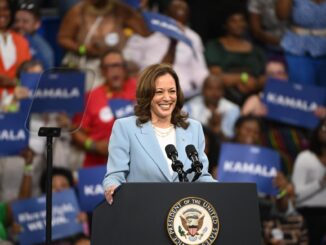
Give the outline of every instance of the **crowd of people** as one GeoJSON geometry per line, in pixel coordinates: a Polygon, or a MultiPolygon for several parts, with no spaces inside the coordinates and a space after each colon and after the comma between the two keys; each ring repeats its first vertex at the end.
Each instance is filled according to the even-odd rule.
{"type": "MultiPolygon", "coordinates": [[[[184,95],[184,106],[177,101],[177,108],[188,113],[191,127],[198,127],[191,119],[199,121],[203,127],[208,170],[215,180],[218,175],[218,163],[222,144],[228,142],[266,147],[277,151],[281,158],[281,169],[272,182],[279,191],[277,196],[259,195],[260,212],[262,228],[261,236],[263,245],[326,245],[326,100],[311,112],[320,121],[313,130],[288,123],[269,119],[263,93],[267,80],[276,79],[287,83],[326,89],[326,0],[249,0],[239,3],[234,0],[217,10],[220,14],[218,23],[206,23],[214,19],[213,15],[200,16],[202,22],[210,26],[218,25],[220,29],[218,36],[212,38],[191,15],[196,16],[196,1],[188,0],[151,1],[140,0],[137,6],[130,6],[121,0],[93,0],[59,1],[60,7],[64,6],[65,11],[57,34],[57,42],[66,52],[60,64],[55,64],[54,45],[37,32],[42,23],[41,1],[25,0],[0,0],[0,113],[15,113],[20,110],[19,101],[29,96],[29,92],[20,82],[22,73],[41,73],[52,68],[61,67],[86,70],[85,86],[86,90],[85,99],[87,105],[84,112],[71,117],[61,112],[31,116],[30,128],[52,125],[67,129],[54,143],[54,153],[53,192],[75,187],[78,180],[77,172],[81,168],[108,165],[107,175],[115,178],[106,180],[104,186],[117,185],[129,178],[137,181],[138,175],[120,176],[116,163],[126,156],[120,155],[121,147],[109,143],[110,135],[118,141],[130,138],[120,124],[113,126],[116,119],[136,114],[145,126],[149,119],[141,113],[160,95],[137,94],[142,88],[146,75],[139,76],[143,70],[156,64],[172,64],[164,67],[171,78],[176,71],[178,84],[184,95]],[[154,32],[149,29],[142,14],[145,11],[159,12],[175,20],[183,35],[191,40],[192,46],[160,32],[154,32]],[[129,111],[120,115],[114,111],[115,100],[123,100],[135,106],[135,111],[129,111]]],[[[17,235],[20,231],[19,226],[13,219],[10,204],[14,201],[40,196],[45,191],[45,140],[30,134],[29,145],[18,156],[0,156],[0,242],[17,243],[17,235]]],[[[82,212],[77,217],[83,225],[83,233],[58,241],[57,244],[90,244],[90,214],[82,212]]],[[[165,125],[153,125],[156,133],[162,135],[173,131],[166,131],[165,125]]],[[[216,6],[208,1],[201,1],[204,9],[216,6]]],[[[135,141],[130,143],[137,145],[132,150],[142,151],[142,146],[135,141]]],[[[136,123],[129,118],[127,125],[131,127],[136,123]]],[[[135,168],[141,168],[145,175],[147,170],[135,163],[135,168]]],[[[180,114],[175,123],[183,122],[180,114]]]]}

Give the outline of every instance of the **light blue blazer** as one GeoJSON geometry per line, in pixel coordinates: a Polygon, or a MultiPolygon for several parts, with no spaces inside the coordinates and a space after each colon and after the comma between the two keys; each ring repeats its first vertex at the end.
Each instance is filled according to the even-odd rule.
{"type": "MultiPolygon", "coordinates": [[[[114,124],[109,142],[109,156],[107,166],[107,170],[103,182],[104,189],[114,185],[119,185],[125,182],[179,182],[177,172],[171,176],[164,154],[161,149],[153,128],[151,122],[147,122],[140,127],[136,126],[136,116],[129,117],[116,120],[114,124]]],[[[215,181],[208,172],[208,159],[204,152],[205,141],[202,127],[200,123],[192,119],[188,119],[189,125],[187,129],[176,127],[176,148],[178,152],[178,158],[184,165],[184,171],[191,167],[191,162],[186,156],[185,147],[190,144],[193,144],[197,150],[199,155],[199,159],[203,164],[202,174],[198,181],[203,182],[213,182],[215,181]]],[[[187,176],[191,182],[193,174],[187,176]]]]}

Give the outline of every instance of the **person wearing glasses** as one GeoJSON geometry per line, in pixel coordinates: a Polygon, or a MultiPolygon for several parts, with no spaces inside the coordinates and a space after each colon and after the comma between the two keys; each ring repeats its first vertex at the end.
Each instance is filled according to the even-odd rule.
{"type": "Polygon", "coordinates": [[[80,120],[75,120],[76,127],[80,123],[81,127],[72,134],[73,141],[86,153],[83,166],[89,167],[104,164],[107,162],[108,150],[108,141],[115,119],[121,117],[132,114],[133,112],[133,102],[135,98],[136,80],[128,77],[128,75],[124,59],[121,53],[116,49],[111,49],[102,56],[101,61],[100,69],[105,82],[98,87],[92,90],[87,94],[86,98],[84,115],[80,117],[80,120]]]}

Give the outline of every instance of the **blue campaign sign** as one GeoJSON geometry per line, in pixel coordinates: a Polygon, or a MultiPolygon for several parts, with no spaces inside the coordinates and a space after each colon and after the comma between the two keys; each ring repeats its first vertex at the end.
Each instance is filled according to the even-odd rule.
{"type": "Polygon", "coordinates": [[[110,99],[108,103],[109,107],[110,107],[113,114],[116,119],[125,117],[129,116],[134,115],[134,103],[132,100],[120,99],[110,99]]]}
{"type": "Polygon", "coordinates": [[[75,113],[82,112],[84,108],[85,73],[76,71],[60,71],[55,70],[46,72],[41,75],[37,74],[23,73],[21,77],[21,85],[27,87],[31,90],[30,98],[33,99],[31,106],[31,113],[38,113],[63,112],[71,115],[75,113]]]}
{"type": "Polygon", "coordinates": [[[316,127],[319,121],[319,119],[314,114],[314,110],[319,106],[323,106],[326,101],[326,89],[321,87],[307,86],[300,85],[272,79],[266,82],[263,101],[266,105],[268,113],[267,113],[266,117],[274,120],[302,127],[311,129],[316,127]]]}
{"type": "Polygon", "coordinates": [[[78,171],[78,184],[77,189],[78,187],[79,198],[81,209],[88,212],[93,211],[96,205],[100,203],[104,198],[104,191],[102,186],[102,182],[106,171],[106,166],[98,166],[100,167],[83,168],[78,171]]]}
{"type": "Polygon", "coordinates": [[[127,4],[136,9],[138,9],[140,6],[140,0],[123,0],[123,2],[127,4]]]}
{"type": "MultiPolygon", "coordinates": [[[[42,197],[13,202],[12,208],[15,221],[22,226],[22,231],[19,235],[20,244],[25,245],[40,243],[45,242],[46,214],[46,200],[44,195],[42,197]]],[[[52,240],[55,240],[71,236],[82,232],[82,225],[78,223],[76,217],[80,211],[75,193],[71,188],[70,190],[53,193],[52,212],[52,240]]]]}
{"type": "Polygon", "coordinates": [[[259,192],[272,195],[278,195],[278,190],[273,186],[272,181],[280,169],[280,156],[276,151],[258,146],[227,143],[226,143],[221,145],[221,151],[218,168],[218,180],[221,182],[252,182],[256,183],[259,192]]]}
{"type": "Polygon", "coordinates": [[[22,85],[26,87],[32,91],[35,91],[39,83],[40,79],[42,75],[41,73],[22,73],[21,76],[21,81],[22,85]]]}
{"type": "Polygon", "coordinates": [[[24,108],[21,106],[19,111],[15,113],[0,113],[0,156],[8,156],[19,155],[23,149],[28,146],[29,139],[29,135],[25,127],[25,122],[27,114],[27,108],[24,108]]]}
{"type": "Polygon", "coordinates": [[[154,32],[160,32],[167,36],[183,42],[190,46],[192,49],[192,43],[190,39],[184,35],[184,33],[178,26],[175,20],[167,16],[156,13],[150,12],[144,12],[143,15],[149,29],[154,32]]]}

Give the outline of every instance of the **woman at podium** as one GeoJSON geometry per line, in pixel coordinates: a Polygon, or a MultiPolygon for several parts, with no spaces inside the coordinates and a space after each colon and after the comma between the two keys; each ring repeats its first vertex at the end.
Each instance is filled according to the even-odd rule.
{"type": "MultiPolygon", "coordinates": [[[[145,69],[140,76],[137,86],[136,95],[135,116],[128,117],[116,120],[113,128],[109,143],[109,154],[106,173],[103,181],[103,185],[105,192],[105,196],[110,205],[113,201],[113,195],[116,187],[125,182],[179,182],[179,176],[172,167],[172,162],[166,153],[166,146],[171,144],[175,146],[175,150],[172,158],[174,163],[182,163],[183,167],[182,172],[193,167],[194,159],[190,157],[188,158],[185,149],[188,145],[193,145],[196,152],[197,162],[202,163],[202,169],[198,181],[203,182],[211,182],[215,181],[208,172],[208,160],[204,152],[205,145],[205,141],[202,127],[200,123],[192,119],[188,119],[187,114],[182,111],[184,100],[183,94],[180,87],[178,76],[171,66],[166,64],[156,64],[145,69]]],[[[190,182],[199,171],[187,175],[190,182]]]]}

